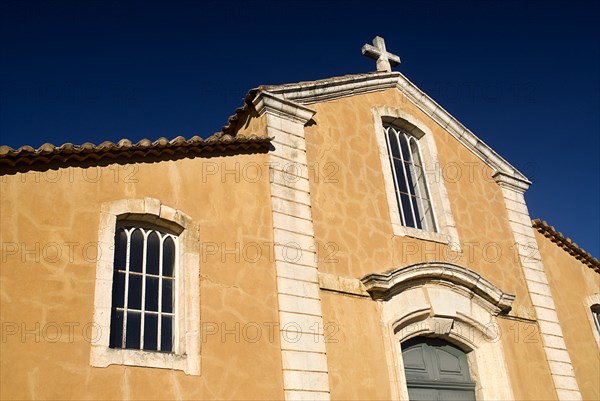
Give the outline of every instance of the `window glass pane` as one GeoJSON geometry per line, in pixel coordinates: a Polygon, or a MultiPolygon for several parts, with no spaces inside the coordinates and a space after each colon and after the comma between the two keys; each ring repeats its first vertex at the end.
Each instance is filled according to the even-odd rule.
{"type": "Polygon", "coordinates": [[[418,145],[415,138],[411,138],[410,143],[411,154],[412,160],[415,164],[421,166],[422,164],[419,153],[418,149],[418,145]]]}
{"type": "Polygon", "coordinates": [[[173,268],[175,261],[175,243],[171,237],[167,237],[164,241],[163,246],[163,276],[174,276],[173,268]]]}
{"type": "Polygon", "coordinates": [[[173,312],[173,280],[171,279],[163,278],[162,299],[162,312],[171,313],[173,312]]]}
{"type": "Polygon", "coordinates": [[[436,231],[436,228],[434,220],[428,188],[426,182],[425,172],[423,168],[419,166],[415,166],[416,183],[418,187],[417,190],[417,196],[421,196],[420,197],[419,207],[421,220],[423,221],[423,229],[426,229],[430,231],[436,231]]]}
{"type": "Polygon", "coordinates": [[[407,174],[407,178],[409,191],[411,195],[417,195],[416,188],[415,173],[414,168],[411,163],[405,162],[405,167],[407,174]]]}
{"type": "Polygon", "coordinates": [[[140,337],[141,315],[139,312],[133,312],[129,311],[127,314],[126,343],[126,348],[135,349],[140,349],[140,337]]]}
{"type": "Polygon", "coordinates": [[[393,157],[395,157],[400,158],[400,154],[397,141],[397,137],[393,130],[389,128],[388,133],[388,137],[390,148],[391,153],[393,157]]]}
{"type": "Polygon", "coordinates": [[[160,240],[156,231],[149,234],[147,241],[147,247],[146,270],[146,274],[150,274],[159,275],[159,252],[160,240]]]}
{"type": "Polygon", "coordinates": [[[407,161],[411,161],[410,154],[406,138],[404,134],[400,132],[398,137],[400,142],[403,160],[407,161]]]}
{"type": "Polygon", "coordinates": [[[129,277],[128,303],[128,309],[136,309],[141,310],[142,283],[142,275],[130,274],[129,277]]]}
{"type": "Polygon", "coordinates": [[[125,272],[119,272],[115,269],[113,276],[112,299],[112,304],[113,308],[117,307],[122,308],[124,307],[124,302],[125,280],[125,272]]]}
{"type": "Polygon", "coordinates": [[[113,308],[111,315],[110,337],[109,344],[109,348],[122,348],[122,339],[123,317],[123,311],[119,311],[113,308]]]}
{"type": "Polygon", "coordinates": [[[401,200],[404,220],[404,224],[409,227],[415,227],[415,225],[414,220],[412,216],[410,200],[408,195],[400,193],[401,200]]]}
{"type": "Polygon", "coordinates": [[[167,352],[171,352],[173,344],[173,335],[172,324],[173,318],[170,316],[162,316],[161,339],[161,351],[167,352]]]}
{"type": "Polygon", "coordinates": [[[416,220],[416,224],[415,228],[417,228],[422,229],[423,227],[422,220],[423,222],[423,215],[420,209],[420,203],[419,203],[417,198],[413,196],[411,196],[411,201],[413,205],[416,220]]]}
{"type": "Polygon", "coordinates": [[[130,257],[130,271],[138,272],[142,272],[143,241],[144,240],[143,235],[140,229],[135,229],[131,234],[130,257]]]}
{"type": "Polygon", "coordinates": [[[159,278],[155,277],[147,276],[146,279],[145,305],[145,310],[150,311],[158,311],[158,294],[159,278]]]}
{"type": "MultiPolygon", "coordinates": [[[[425,186],[425,179],[422,167],[417,165],[415,165],[413,169],[415,177],[415,182],[419,187],[421,194],[422,197],[427,197],[427,192],[425,186]]],[[[419,191],[417,191],[417,196],[419,193],[419,191]]]]}
{"type": "Polygon", "coordinates": [[[119,228],[115,234],[115,242],[114,265],[114,269],[124,270],[126,269],[126,265],[127,237],[124,228],[119,228]]]}
{"type": "Polygon", "coordinates": [[[398,180],[399,190],[402,192],[408,193],[408,189],[406,180],[402,165],[402,161],[398,159],[393,159],[394,161],[394,169],[395,167],[397,182],[398,180]]]}
{"type": "Polygon", "coordinates": [[[157,350],[157,344],[158,322],[158,315],[146,313],[145,315],[144,328],[144,350],[157,350]]]}

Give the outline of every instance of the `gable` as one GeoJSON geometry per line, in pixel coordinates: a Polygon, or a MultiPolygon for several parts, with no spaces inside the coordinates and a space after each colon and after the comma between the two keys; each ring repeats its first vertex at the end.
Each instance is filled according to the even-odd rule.
{"type": "Polygon", "coordinates": [[[431,98],[399,72],[380,72],[367,74],[350,75],[328,79],[277,86],[262,86],[253,91],[249,92],[248,97],[258,98],[265,93],[299,105],[309,106],[315,104],[393,88],[397,89],[402,96],[413,104],[432,120],[457,140],[491,168],[494,170],[493,176],[498,181],[504,182],[526,189],[531,183],[524,175],[492,149],[431,98]]]}

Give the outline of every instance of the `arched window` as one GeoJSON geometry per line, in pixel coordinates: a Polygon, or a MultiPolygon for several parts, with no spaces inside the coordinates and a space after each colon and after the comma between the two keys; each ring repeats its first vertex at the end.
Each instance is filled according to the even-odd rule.
{"type": "Polygon", "coordinates": [[[96,266],[96,281],[94,299],[94,323],[98,334],[91,341],[90,364],[95,367],[106,367],[110,365],[122,365],[180,370],[192,375],[200,375],[200,283],[200,250],[199,227],[187,214],[163,204],[158,199],[144,198],[140,199],[122,199],[103,203],[100,211],[98,247],[101,251],[96,266]]]}
{"type": "Polygon", "coordinates": [[[165,229],[153,227],[136,222],[119,222],[115,234],[114,271],[113,280],[110,337],[109,347],[168,352],[172,352],[174,347],[176,323],[176,312],[175,304],[178,236],[168,233],[165,229]]]}
{"type": "Polygon", "coordinates": [[[390,125],[384,125],[384,129],[390,163],[394,181],[395,192],[402,224],[405,226],[433,232],[438,232],[433,211],[422,157],[417,138],[400,129],[390,125]]]}
{"type": "Polygon", "coordinates": [[[421,337],[416,337],[402,343],[402,355],[409,397],[410,401],[419,400],[475,400],[475,384],[471,378],[466,353],[457,347],[441,339],[421,337]]]}

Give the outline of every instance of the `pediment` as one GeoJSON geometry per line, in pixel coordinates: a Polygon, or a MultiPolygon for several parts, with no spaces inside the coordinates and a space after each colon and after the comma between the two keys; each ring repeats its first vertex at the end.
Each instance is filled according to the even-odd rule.
{"type": "Polygon", "coordinates": [[[475,294],[492,306],[502,311],[508,311],[516,296],[506,293],[476,272],[455,264],[444,262],[424,262],[398,268],[382,273],[373,273],[363,276],[361,280],[371,297],[378,300],[385,300],[407,288],[429,282],[448,283],[475,294]]]}
{"type": "Polygon", "coordinates": [[[531,183],[524,174],[519,171],[474,134],[418,87],[399,72],[378,72],[374,73],[350,75],[294,84],[270,86],[262,86],[250,92],[254,104],[260,103],[260,97],[278,98],[284,103],[306,106],[320,102],[328,101],[362,94],[396,88],[410,101],[495,171],[493,177],[500,183],[523,190],[527,189],[531,183]]]}

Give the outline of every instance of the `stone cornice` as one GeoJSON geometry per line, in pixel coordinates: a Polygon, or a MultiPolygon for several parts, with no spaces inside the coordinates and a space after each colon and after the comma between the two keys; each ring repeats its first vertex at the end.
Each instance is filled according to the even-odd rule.
{"type": "Polygon", "coordinates": [[[456,285],[476,294],[484,300],[501,311],[509,310],[516,296],[504,292],[482,276],[468,269],[454,264],[443,262],[423,262],[400,268],[395,269],[385,273],[372,273],[360,278],[366,289],[373,299],[385,300],[405,288],[417,283],[422,283],[429,280],[437,282],[446,282],[456,285]]]}
{"type": "Polygon", "coordinates": [[[493,176],[494,180],[501,186],[512,190],[520,193],[524,193],[528,189],[531,184],[532,183],[528,180],[518,176],[506,174],[506,173],[498,171],[493,176]]]}
{"type": "Polygon", "coordinates": [[[258,90],[267,91],[280,98],[290,100],[302,104],[311,104],[326,101],[393,88],[400,90],[407,98],[483,161],[495,170],[519,182],[520,187],[528,186],[531,182],[513,166],[498,154],[419,88],[402,74],[398,72],[383,72],[377,73],[351,75],[333,78],[287,85],[262,87],[258,90]]]}
{"type": "Polygon", "coordinates": [[[380,73],[352,75],[314,81],[270,87],[267,90],[272,93],[286,99],[295,101],[302,104],[310,104],[337,99],[353,95],[357,95],[397,87],[399,72],[380,73]]]}
{"type": "Polygon", "coordinates": [[[252,102],[258,114],[261,115],[265,113],[269,113],[304,125],[314,116],[315,111],[303,105],[290,100],[278,97],[267,91],[260,91],[252,102]]]}

